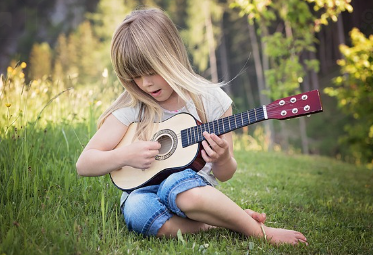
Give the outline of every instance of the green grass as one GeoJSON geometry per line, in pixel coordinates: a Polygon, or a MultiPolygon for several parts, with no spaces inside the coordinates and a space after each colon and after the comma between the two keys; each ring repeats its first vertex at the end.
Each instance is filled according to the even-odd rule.
{"type": "Polygon", "coordinates": [[[66,88],[40,80],[29,88],[15,71],[10,82],[5,80],[0,89],[0,254],[210,254],[368,254],[373,252],[372,224],[373,220],[373,172],[328,158],[249,151],[260,149],[260,143],[247,136],[235,137],[236,152],[239,168],[234,178],[218,187],[242,207],[267,213],[267,225],[298,230],[305,234],[310,245],[297,247],[285,246],[276,247],[255,238],[247,238],[237,233],[223,229],[217,229],[193,235],[183,235],[173,239],[144,238],[127,230],[119,208],[120,191],[112,185],[109,177],[81,178],[76,174],[75,163],[84,146],[95,131],[95,121],[113,96],[121,93],[111,88],[95,90],[71,90],[53,98],[66,88]],[[104,101],[98,95],[111,95],[104,101]]]}
{"type": "Polygon", "coordinates": [[[80,142],[89,140],[87,123],[70,126],[66,123],[58,125],[49,125],[41,130],[26,126],[17,131],[21,138],[11,138],[17,133],[13,130],[9,131],[6,137],[1,137],[0,214],[0,254],[177,254],[246,254],[249,250],[251,254],[367,254],[373,250],[372,224],[373,220],[373,172],[333,160],[320,157],[292,156],[275,153],[236,151],[236,157],[239,163],[239,168],[233,179],[218,187],[243,208],[249,208],[267,213],[269,226],[295,229],[304,233],[309,241],[309,246],[292,247],[288,246],[274,247],[260,240],[245,237],[227,230],[219,229],[194,235],[185,235],[177,239],[144,238],[133,233],[128,232],[119,209],[119,200],[120,192],[112,185],[108,176],[93,178],[82,178],[77,176],[75,169],[75,162],[82,149],[80,142]]]}

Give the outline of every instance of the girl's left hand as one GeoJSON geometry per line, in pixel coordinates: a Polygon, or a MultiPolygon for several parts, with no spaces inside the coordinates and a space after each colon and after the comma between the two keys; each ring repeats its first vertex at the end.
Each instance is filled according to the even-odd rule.
{"type": "Polygon", "coordinates": [[[218,164],[222,163],[222,164],[231,157],[229,150],[229,146],[227,141],[224,139],[224,135],[223,135],[219,137],[214,134],[210,134],[206,131],[202,133],[206,140],[202,141],[203,150],[201,152],[202,158],[208,163],[214,163],[218,164]]]}

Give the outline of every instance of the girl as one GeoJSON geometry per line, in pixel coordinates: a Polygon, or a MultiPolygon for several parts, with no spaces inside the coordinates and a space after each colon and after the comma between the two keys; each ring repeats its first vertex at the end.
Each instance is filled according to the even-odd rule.
{"type": "MultiPolygon", "coordinates": [[[[126,90],[103,114],[99,120],[99,129],[86,146],[76,164],[78,174],[84,176],[100,176],[125,166],[129,166],[140,169],[146,169],[150,167],[159,153],[161,145],[157,142],[149,141],[149,132],[155,124],[181,112],[187,112],[203,123],[232,115],[231,100],[220,87],[223,84],[213,84],[194,73],[189,62],[185,47],[174,24],[163,12],[157,9],[145,9],[134,11],[126,17],[114,33],[111,46],[111,58],[116,75],[126,90]],[[132,122],[139,122],[136,133],[137,141],[129,145],[115,148],[126,132],[128,127],[132,122]]],[[[219,136],[205,132],[201,154],[206,164],[198,173],[190,169],[172,174],[160,184],[139,188],[128,194],[124,192],[121,199],[121,208],[128,228],[144,235],[164,236],[176,236],[178,229],[183,233],[193,233],[207,230],[213,227],[224,227],[248,236],[263,237],[275,244],[284,243],[295,244],[299,242],[307,243],[304,235],[295,231],[268,227],[264,225],[266,216],[250,210],[243,210],[229,198],[214,187],[217,183],[216,179],[223,182],[232,178],[237,166],[233,153],[232,134],[219,136]]]]}

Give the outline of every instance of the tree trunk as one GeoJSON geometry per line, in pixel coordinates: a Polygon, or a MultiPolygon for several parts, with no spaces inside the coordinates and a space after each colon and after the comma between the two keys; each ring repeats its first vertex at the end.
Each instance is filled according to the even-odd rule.
{"type": "MultiPolygon", "coordinates": [[[[319,89],[320,85],[319,87],[319,80],[318,75],[314,70],[310,70],[312,71],[309,71],[311,84],[312,84],[312,88],[315,89],[319,89]]],[[[309,57],[311,60],[316,59],[316,57],[315,52],[310,51],[309,53],[309,57]]]]}
{"type": "MultiPolygon", "coordinates": [[[[306,132],[306,127],[304,118],[300,118],[300,129],[302,146],[303,152],[306,154],[308,154],[308,138],[306,132]]],[[[285,27],[286,37],[292,39],[293,37],[292,33],[292,29],[289,23],[285,21],[285,27]]],[[[304,85],[307,89],[308,91],[309,86],[308,77],[307,72],[304,81],[304,85]]],[[[285,139],[289,139],[287,137],[287,133],[284,134],[285,139]]],[[[286,145],[288,142],[289,141],[285,141],[286,145]]],[[[281,125],[285,126],[285,124],[283,124],[281,125]]]]}
{"type": "Polygon", "coordinates": [[[206,33],[209,49],[210,72],[211,76],[211,80],[213,83],[217,83],[218,81],[217,63],[216,59],[215,50],[215,44],[211,17],[210,8],[210,1],[206,0],[207,2],[207,7],[205,11],[205,19],[206,33]]]}
{"type": "MultiPolygon", "coordinates": [[[[231,78],[230,79],[230,74],[228,60],[227,50],[226,43],[226,39],[225,41],[226,36],[224,31],[223,20],[225,19],[222,19],[220,26],[222,32],[221,34],[221,38],[220,42],[221,42],[219,49],[221,64],[221,71],[224,83],[225,82],[229,82],[231,78]]],[[[232,90],[230,84],[227,84],[229,85],[223,87],[223,88],[228,95],[231,96],[232,96],[232,90]]]]}
{"type": "MultiPolygon", "coordinates": [[[[249,34],[251,42],[252,47],[255,66],[256,73],[257,77],[260,102],[263,105],[267,105],[269,102],[268,98],[262,93],[266,88],[265,84],[264,71],[262,67],[262,64],[259,52],[259,47],[257,39],[254,25],[249,23],[249,34]]],[[[274,142],[273,141],[273,136],[274,132],[273,122],[271,121],[264,122],[264,126],[266,138],[266,144],[268,144],[268,150],[272,151],[274,142]]],[[[268,70],[268,57],[264,53],[263,49],[263,67],[265,65],[268,70]]]]}
{"type": "Polygon", "coordinates": [[[306,121],[305,117],[300,117],[302,118],[299,118],[300,125],[300,129],[302,146],[302,150],[304,154],[309,154],[309,148],[308,139],[306,131],[306,121]]]}

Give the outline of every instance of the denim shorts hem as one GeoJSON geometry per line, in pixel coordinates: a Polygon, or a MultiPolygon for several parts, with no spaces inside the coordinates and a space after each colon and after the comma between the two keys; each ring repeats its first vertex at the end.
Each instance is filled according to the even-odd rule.
{"type": "Polygon", "coordinates": [[[144,229],[140,232],[143,234],[147,236],[156,236],[159,230],[164,224],[165,222],[169,220],[172,216],[167,210],[163,210],[163,212],[161,212],[145,225],[144,229]]]}

